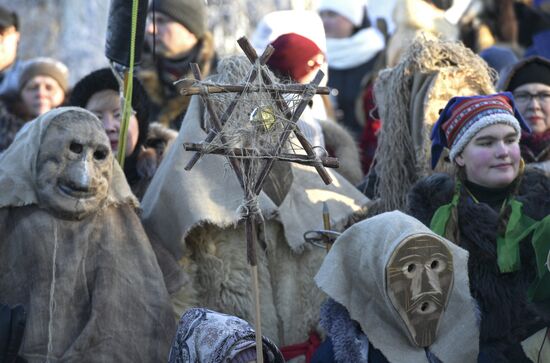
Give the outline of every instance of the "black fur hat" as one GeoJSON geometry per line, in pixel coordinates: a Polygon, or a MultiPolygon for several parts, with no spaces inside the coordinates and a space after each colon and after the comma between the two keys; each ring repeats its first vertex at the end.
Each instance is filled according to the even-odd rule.
{"type": "MultiPolygon", "coordinates": [[[[76,83],[70,95],[69,105],[85,108],[89,100],[94,94],[104,90],[111,90],[119,92],[119,84],[111,69],[107,68],[103,68],[92,72],[76,83]]],[[[138,79],[134,76],[133,82],[132,107],[136,114],[139,129],[139,133],[136,150],[138,150],[138,146],[143,144],[147,136],[149,125],[149,100],[145,90],[138,79]]]]}

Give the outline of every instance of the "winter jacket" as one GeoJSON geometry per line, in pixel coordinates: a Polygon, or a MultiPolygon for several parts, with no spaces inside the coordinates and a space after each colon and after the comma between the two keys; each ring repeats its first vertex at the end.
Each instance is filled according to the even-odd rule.
{"type": "Polygon", "coordinates": [[[353,68],[343,69],[337,69],[329,67],[328,85],[338,91],[336,102],[337,110],[337,118],[358,140],[361,133],[362,125],[358,123],[355,112],[357,99],[361,93],[361,84],[364,77],[374,70],[379,57],[384,55],[382,52],[365,62],[353,68]]]}
{"type": "MultiPolygon", "coordinates": [[[[527,298],[527,291],[536,274],[535,254],[530,241],[531,235],[520,243],[521,268],[517,271],[508,273],[499,273],[496,244],[498,225],[498,213],[486,204],[474,202],[463,194],[458,207],[458,216],[461,247],[469,251],[468,268],[471,294],[478,302],[481,313],[480,340],[480,356],[490,357],[489,361],[498,362],[529,362],[521,349],[520,342],[550,323],[550,305],[530,303],[527,298]]],[[[454,193],[455,180],[446,174],[434,174],[418,182],[411,190],[408,196],[408,213],[415,217],[428,226],[436,210],[441,206],[449,203],[454,193]]],[[[525,171],[516,199],[523,203],[523,213],[535,220],[540,220],[550,213],[550,180],[537,171],[525,171]]]]}
{"type": "Polygon", "coordinates": [[[181,96],[172,82],[184,78],[194,78],[190,68],[190,63],[198,63],[203,78],[207,76],[215,70],[217,58],[214,48],[214,44],[212,34],[207,32],[197,45],[192,56],[185,59],[179,62],[179,69],[174,69],[167,71],[165,65],[170,65],[173,69],[176,62],[171,62],[158,56],[153,63],[153,59],[148,59],[144,60],[142,68],[137,75],[147,92],[153,106],[150,113],[150,121],[157,121],[165,126],[178,130],[180,126],[190,101],[191,96],[181,96]],[[173,74],[174,79],[163,79],[162,72],[173,74]]]}
{"type": "Polygon", "coordinates": [[[158,123],[153,123],[149,125],[149,129],[144,143],[136,146],[136,150],[129,156],[125,160],[124,172],[127,180],[133,192],[139,200],[141,200],[163,157],[167,150],[171,145],[172,141],[177,137],[177,132],[161,125],[158,123]]]}

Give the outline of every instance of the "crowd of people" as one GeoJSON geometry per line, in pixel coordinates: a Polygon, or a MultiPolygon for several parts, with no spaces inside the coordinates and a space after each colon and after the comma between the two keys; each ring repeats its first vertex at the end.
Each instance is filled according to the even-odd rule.
{"type": "Polygon", "coordinates": [[[481,362],[550,362],[550,0],[388,0],[319,0],[311,10],[279,10],[264,15],[248,38],[260,61],[240,55],[219,55],[208,25],[208,4],[202,0],[149,0],[142,60],[131,77],[133,86],[126,140],[120,139],[124,109],[124,83],[114,66],[94,70],[71,86],[68,67],[60,60],[40,54],[25,60],[17,56],[21,25],[17,13],[0,6],[0,362],[297,362],[316,363],[481,362]],[[197,96],[184,95],[181,84],[202,85],[191,65],[196,64],[207,85],[282,85],[257,94],[208,93],[203,86],[197,96]],[[255,146],[269,151],[270,132],[288,141],[270,161],[250,156],[255,146]],[[261,319],[261,339],[255,338],[255,302],[261,319]],[[279,91],[291,86],[304,92],[293,96],[279,91]],[[251,265],[260,276],[255,287],[250,281],[251,265]],[[203,153],[186,149],[203,141],[203,153]],[[115,160],[125,144],[123,167],[115,160]],[[224,149],[230,158],[206,154],[224,149]],[[328,94],[312,94],[319,86],[329,90],[328,94]],[[252,173],[262,169],[270,172],[257,178],[252,173]],[[335,157],[340,166],[326,170],[335,157]]]}

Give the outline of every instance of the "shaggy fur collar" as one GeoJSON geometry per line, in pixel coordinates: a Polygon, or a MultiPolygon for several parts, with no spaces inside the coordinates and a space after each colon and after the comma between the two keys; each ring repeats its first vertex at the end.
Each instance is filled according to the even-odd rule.
{"type": "MultiPolygon", "coordinates": [[[[369,350],[373,348],[375,360],[377,362],[387,361],[380,351],[378,351],[371,346],[366,334],[363,333],[358,323],[352,320],[346,308],[329,297],[321,307],[320,324],[326,331],[332,341],[335,361],[340,362],[369,363],[369,350]]],[[[427,351],[427,363],[441,363],[441,361],[432,353],[427,351]]]]}
{"type": "Polygon", "coordinates": [[[320,324],[326,330],[332,341],[335,358],[336,362],[345,362],[368,363],[369,341],[357,323],[351,319],[348,312],[345,307],[329,298],[325,302],[321,308],[320,317],[320,324]]]}
{"type": "MultiPolygon", "coordinates": [[[[463,196],[459,204],[458,213],[461,239],[459,244],[470,252],[468,264],[470,280],[470,289],[473,297],[478,301],[482,316],[480,336],[480,350],[488,350],[495,354],[502,354],[503,362],[507,362],[511,351],[523,340],[543,327],[550,317],[548,309],[527,302],[527,289],[535,275],[535,258],[529,237],[520,244],[520,253],[522,269],[512,273],[502,274],[498,271],[496,246],[498,214],[485,204],[475,204],[463,196]]],[[[411,190],[408,197],[408,212],[428,226],[434,213],[441,205],[449,203],[454,192],[454,180],[446,174],[435,174],[418,182],[411,190]]],[[[550,212],[550,180],[539,172],[529,171],[524,174],[517,198],[524,206],[523,213],[536,220],[540,220],[550,212]]]]}
{"type": "MultiPolygon", "coordinates": [[[[181,121],[190,101],[190,96],[179,95],[173,98],[167,99],[163,92],[163,87],[157,73],[154,65],[143,69],[137,74],[147,92],[152,102],[155,106],[159,108],[158,114],[155,120],[167,127],[172,126],[178,129],[177,124],[181,121]]],[[[212,33],[206,32],[202,40],[202,47],[198,56],[198,63],[203,77],[207,76],[214,71],[212,67],[216,60],[216,56],[212,33]]]]}

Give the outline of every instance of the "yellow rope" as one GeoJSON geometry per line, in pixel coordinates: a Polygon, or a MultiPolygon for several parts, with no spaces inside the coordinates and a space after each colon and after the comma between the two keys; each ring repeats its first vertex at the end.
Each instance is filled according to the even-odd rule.
{"type": "Polygon", "coordinates": [[[131,32],[129,70],[126,72],[124,82],[124,104],[119,137],[119,141],[117,153],[117,158],[120,165],[123,169],[124,165],[126,147],[127,133],[129,124],[129,120],[132,113],[131,104],[133,89],[134,57],[135,59],[135,43],[137,28],[138,6],[139,0],[133,0],[132,6],[131,32]]]}

